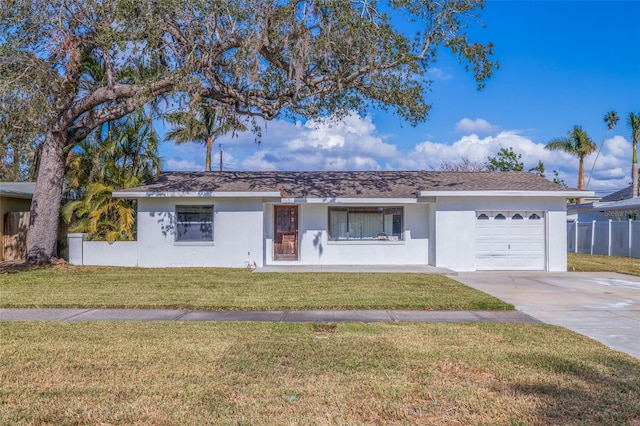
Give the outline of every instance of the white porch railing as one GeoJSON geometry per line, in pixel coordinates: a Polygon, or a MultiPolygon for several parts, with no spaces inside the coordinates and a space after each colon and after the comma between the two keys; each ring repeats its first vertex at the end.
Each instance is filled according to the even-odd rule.
{"type": "Polygon", "coordinates": [[[640,258],[640,222],[631,220],[623,221],[608,220],[606,221],[599,221],[581,222],[575,221],[567,222],[567,246],[568,252],[640,258]]]}

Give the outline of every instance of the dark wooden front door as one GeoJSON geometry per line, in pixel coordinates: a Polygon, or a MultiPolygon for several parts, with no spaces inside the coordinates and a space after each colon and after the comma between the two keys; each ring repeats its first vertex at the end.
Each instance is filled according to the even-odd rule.
{"type": "Polygon", "coordinates": [[[274,217],[274,227],[275,231],[274,246],[274,260],[298,260],[298,206],[275,206],[274,217]]]}

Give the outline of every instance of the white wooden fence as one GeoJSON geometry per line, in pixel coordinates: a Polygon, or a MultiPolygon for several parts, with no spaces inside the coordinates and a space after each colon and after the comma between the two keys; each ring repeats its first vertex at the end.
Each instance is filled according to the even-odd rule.
{"type": "Polygon", "coordinates": [[[569,252],[640,258],[640,222],[631,220],[624,221],[610,220],[605,221],[599,221],[581,222],[575,221],[567,222],[567,248],[569,252]]]}

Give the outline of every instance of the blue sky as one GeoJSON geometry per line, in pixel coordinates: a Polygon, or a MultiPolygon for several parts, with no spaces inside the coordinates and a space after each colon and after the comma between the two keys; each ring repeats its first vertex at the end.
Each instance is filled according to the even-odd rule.
{"type": "MultiPolygon", "coordinates": [[[[576,186],[578,160],[563,153],[546,151],[542,147],[553,138],[563,136],[576,125],[582,125],[596,143],[604,145],[596,163],[589,187],[601,194],[623,188],[630,183],[631,153],[630,130],[625,122],[629,112],[640,113],[640,0],[615,1],[507,1],[488,0],[480,21],[487,27],[471,29],[474,40],[495,43],[495,56],[501,67],[487,83],[485,89],[478,92],[473,78],[451,55],[441,54],[429,75],[434,81],[429,97],[432,107],[428,120],[414,128],[392,114],[374,110],[363,116],[353,115],[331,126],[310,122],[292,122],[277,120],[267,123],[260,146],[254,144],[254,136],[249,134],[232,139],[222,137],[223,167],[228,170],[435,170],[444,162],[456,162],[465,157],[473,161],[485,162],[488,155],[495,155],[501,147],[511,147],[521,155],[526,167],[534,167],[539,159],[545,163],[548,178],[555,169],[569,186],[576,186]],[[622,119],[609,135],[602,117],[613,109],[622,119]]],[[[204,147],[196,144],[173,145],[167,142],[160,147],[165,170],[204,170],[204,147]]],[[[586,160],[587,177],[595,158],[594,154],[586,160]]]]}

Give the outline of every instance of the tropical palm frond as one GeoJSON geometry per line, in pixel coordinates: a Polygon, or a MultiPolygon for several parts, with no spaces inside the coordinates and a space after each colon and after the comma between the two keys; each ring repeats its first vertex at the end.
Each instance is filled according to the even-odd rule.
{"type": "Polygon", "coordinates": [[[125,200],[118,200],[122,201],[116,205],[117,212],[119,220],[118,225],[119,230],[126,233],[126,230],[131,229],[135,222],[135,211],[130,204],[126,203],[125,204],[125,200]]]}
{"type": "Polygon", "coordinates": [[[62,208],[63,220],[68,221],[72,232],[88,232],[90,240],[99,240],[112,239],[115,234],[117,239],[130,240],[135,237],[135,221],[136,213],[135,204],[128,200],[112,199],[113,190],[136,186],[159,175],[161,171],[161,160],[158,155],[159,138],[148,115],[143,110],[139,110],[120,120],[108,122],[75,145],[68,155],[67,164],[66,184],[68,188],[84,192],[82,200],[73,201],[62,208]]]}
{"type": "Polygon", "coordinates": [[[105,233],[105,237],[106,241],[110,244],[114,243],[118,238],[119,236],[118,232],[113,230],[110,230],[105,233]]]}
{"type": "Polygon", "coordinates": [[[595,144],[581,126],[577,125],[570,131],[569,131],[566,137],[553,139],[549,143],[545,145],[545,149],[556,151],[562,151],[578,157],[579,162],[578,175],[578,189],[584,189],[584,160],[586,156],[597,150],[597,144],[595,144]]]}
{"type": "Polygon", "coordinates": [[[85,219],[81,219],[74,222],[73,223],[73,224],[68,227],[68,231],[72,233],[87,233],[88,231],[88,221],[85,219]]]}
{"type": "Polygon", "coordinates": [[[68,224],[71,223],[73,215],[81,208],[84,203],[85,202],[81,200],[76,201],[67,202],[61,209],[61,214],[64,222],[68,224]]]}
{"type": "Polygon", "coordinates": [[[211,155],[212,147],[216,139],[223,135],[240,131],[246,131],[247,127],[238,118],[232,111],[221,107],[210,100],[195,98],[190,104],[190,109],[186,111],[178,111],[166,114],[164,116],[165,121],[173,126],[165,135],[164,141],[173,141],[177,144],[189,142],[203,144],[206,148],[206,159],[205,157],[206,170],[210,170],[211,164],[211,155]]]}
{"type": "Polygon", "coordinates": [[[553,151],[559,151],[566,152],[571,154],[575,154],[575,148],[571,141],[567,138],[558,138],[554,139],[545,145],[545,149],[553,151]]]}
{"type": "Polygon", "coordinates": [[[632,138],[632,143],[635,144],[640,140],[640,113],[636,113],[630,112],[627,118],[627,123],[632,132],[631,136],[632,138]]]}

